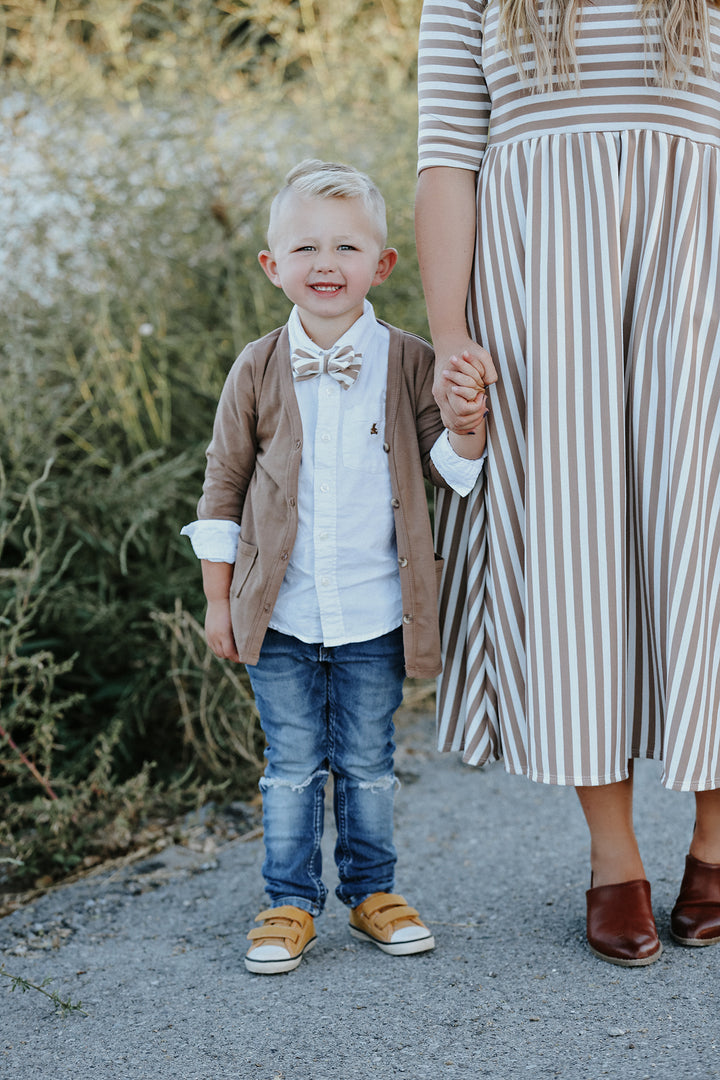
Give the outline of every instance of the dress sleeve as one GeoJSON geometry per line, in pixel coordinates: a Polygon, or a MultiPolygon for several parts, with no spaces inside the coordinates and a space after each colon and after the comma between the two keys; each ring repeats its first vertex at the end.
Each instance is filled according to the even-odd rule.
{"type": "Polygon", "coordinates": [[[483,16],[488,0],[425,0],[421,19],[418,57],[419,151],[418,172],[432,166],[450,166],[477,171],[480,167],[487,141],[490,113],[490,100],[482,66],[482,46],[483,16]]]}

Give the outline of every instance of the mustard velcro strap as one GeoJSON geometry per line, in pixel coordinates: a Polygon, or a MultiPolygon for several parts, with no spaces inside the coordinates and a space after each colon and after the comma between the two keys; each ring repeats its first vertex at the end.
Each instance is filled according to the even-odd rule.
{"type": "Polygon", "coordinates": [[[404,919],[409,919],[419,916],[416,909],[407,905],[399,905],[390,908],[378,914],[373,920],[374,925],[381,929],[391,923],[404,919]]]}
{"type": "Polygon", "coordinates": [[[280,925],[269,923],[266,926],[254,928],[247,935],[248,939],[255,941],[261,939],[278,939],[289,940],[295,943],[300,936],[301,931],[299,927],[293,927],[285,925],[280,925]]]}
{"type": "Polygon", "coordinates": [[[256,916],[255,921],[260,922],[272,919],[276,919],[280,918],[289,919],[298,923],[302,923],[303,917],[307,919],[312,918],[309,914],[291,905],[284,905],[274,908],[266,909],[262,911],[256,916]]]}
{"type": "Polygon", "coordinates": [[[376,893],[367,898],[361,905],[362,911],[366,916],[370,916],[380,909],[390,907],[405,906],[407,903],[404,897],[396,894],[384,893],[376,893]]]}

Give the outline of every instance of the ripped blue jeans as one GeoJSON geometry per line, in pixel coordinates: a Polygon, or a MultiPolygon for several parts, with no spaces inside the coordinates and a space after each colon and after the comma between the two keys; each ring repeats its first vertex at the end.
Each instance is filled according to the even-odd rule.
{"type": "Polygon", "coordinates": [[[328,892],[322,880],[321,845],[324,817],[324,789],[330,771],[334,780],[334,808],[337,833],[335,852],[339,883],[335,893],[344,904],[354,907],[376,891],[393,891],[396,854],[393,842],[393,805],[396,782],[393,771],[393,715],[402,700],[404,666],[401,628],[375,639],[333,647],[307,643],[268,629],[257,665],[247,667],[267,742],[265,772],[261,782],[266,859],[262,869],[272,906],[291,904],[317,916],[322,910],[328,892]]]}

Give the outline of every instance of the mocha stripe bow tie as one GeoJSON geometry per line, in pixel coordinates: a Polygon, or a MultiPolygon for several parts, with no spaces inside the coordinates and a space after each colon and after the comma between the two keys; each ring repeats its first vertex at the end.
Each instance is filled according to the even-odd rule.
{"type": "Polygon", "coordinates": [[[362,354],[355,352],[352,345],[348,344],[343,346],[334,346],[328,350],[319,349],[312,351],[307,347],[300,347],[293,352],[291,359],[294,377],[299,381],[309,379],[326,372],[339,382],[343,389],[348,390],[360,373],[362,354]]]}

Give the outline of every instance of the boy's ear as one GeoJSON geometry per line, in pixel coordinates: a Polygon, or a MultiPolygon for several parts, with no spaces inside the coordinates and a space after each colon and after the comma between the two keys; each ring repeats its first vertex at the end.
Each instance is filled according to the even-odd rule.
{"type": "Polygon", "coordinates": [[[277,264],[271,251],[267,250],[261,250],[257,256],[261,266],[269,279],[275,286],[280,288],[281,284],[279,276],[277,272],[277,264]]]}
{"type": "Polygon", "coordinates": [[[392,248],[386,248],[381,253],[379,258],[376,272],[371,285],[379,285],[387,279],[396,265],[398,258],[398,253],[396,249],[392,248]]]}

